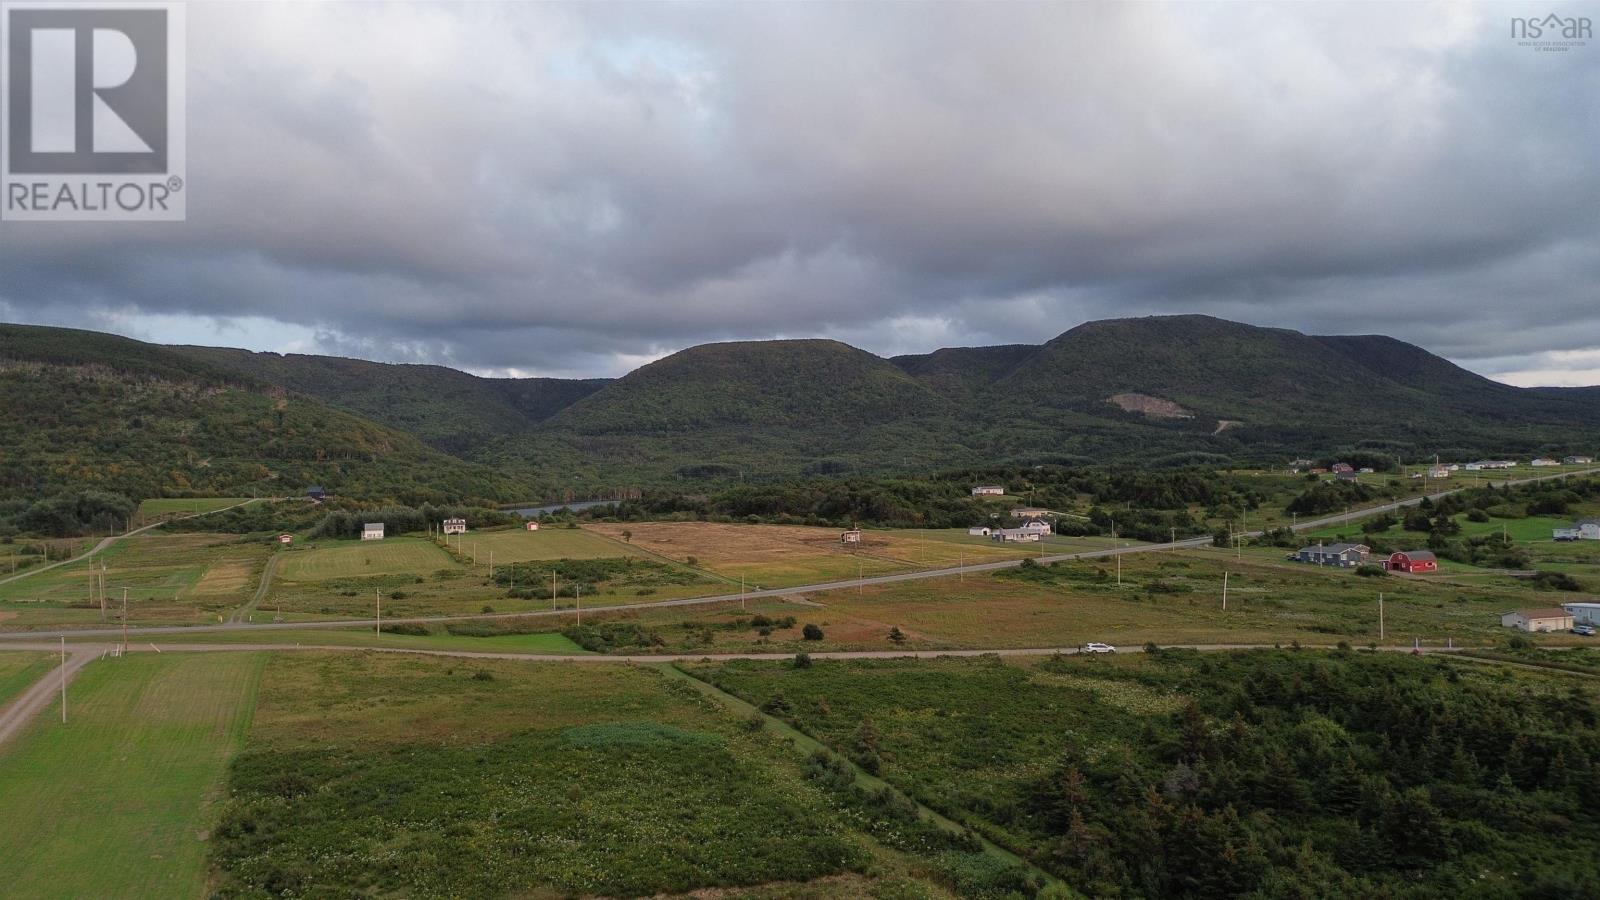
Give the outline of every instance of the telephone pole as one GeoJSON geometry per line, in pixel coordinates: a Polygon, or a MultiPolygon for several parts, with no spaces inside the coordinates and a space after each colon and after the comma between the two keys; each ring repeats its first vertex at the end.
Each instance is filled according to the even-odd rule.
{"type": "Polygon", "coordinates": [[[1225,570],[1222,591],[1222,610],[1227,611],[1227,598],[1229,573],[1225,570]]]}
{"type": "Polygon", "coordinates": [[[122,628],[123,632],[122,651],[127,653],[128,641],[128,611],[127,607],[128,599],[128,588],[124,586],[123,593],[122,628]]]}

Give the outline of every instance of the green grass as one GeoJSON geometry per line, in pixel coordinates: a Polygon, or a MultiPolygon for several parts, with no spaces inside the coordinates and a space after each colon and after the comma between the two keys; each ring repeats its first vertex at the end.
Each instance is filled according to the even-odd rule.
{"type": "Polygon", "coordinates": [[[7,821],[4,894],[13,898],[102,897],[197,897],[206,893],[205,841],[228,760],[241,746],[265,656],[258,654],[175,655],[140,654],[94,662],[81,671],[69,690],[69,724],[63,725],[52,714],[41,717],[0,754],[0,807],[7,821]]]}
{"type": "Polygon", "coordinates": [[[247,502],[251,498],[152,498],[141,501],[138,510],[139,521],[148,521],[169,516],[182,516],[215,511],[247,502]]]}
{"type": "Polygon", "coordinates": [[[249,744],[229,775],[230,799],[213,843],[221,897],[283,892],[428,896],[636,895],[814,879],[864,870],[871,856],[850,827],[827,811],[827,796],[768,755],[773,749],[689,689],[647,669],[609,666],[583,670],[495,660],[280,655],[268,667],[249,744]]]}
{"type": "Polygon", "coordinates": [[[129,620],[135,624],[202,624],[216,621],[218,615],[243,603],[255,587],[269,549],[266,545],[225,535],[148,533],[120,540],[89,559],[38,573],[0,586],[0,628],[103,624],[119,619],[124,588],[129,598],[129,620]],[[102,619],[100,603],[91,600],[91,579],[104,565],[108,615],[102,619]]]}
{"type": "MultiPolygon", "coordinates": [[[[639,555],[624,544],[586,530],[547,527],[532,533],[521,528],[505,531],[475,532],[465,535],[459,543],[463,554],[477,564],[488,565],[492,551],[495,565],[542,560],[610,558],[639,555]]],[[[457,546],[453,539],[450,546],[457,546]]]]}
{"type": "MultiPolygon", "coordinates": [[[[375,632],[371,627],[359,629],[303,629],[210,632],[159,636],[158,641],[162,645],[183,643],[254,644],[357,647],[381,647],[422,650],[444,650],[519,653],[580,654],[587,652],[557,631],[479,637],[451,635],[443,631],[442,626],[433,626],[438,633],[425,636],[375,632]]],[[[551,622],[549,628],[560,623],[551,622]]]]}
{"type": "Polygon", "coordinates": [[[0,709],[4,708],[10,701],[48,672],[58,661],[54,654],[19,651],[0,653],[0,709]]]}
{"type": "Polygon", "coordinates": [[[318,582],[338,579],[386,575],[427,575],[442,569],[457,568],[455,561],[436,545],[419,538],[396,537],[378,541],[355,541],[323,542],[307,548],[287,552],[277,567],[276,577],[286,582],[318,582]]]}

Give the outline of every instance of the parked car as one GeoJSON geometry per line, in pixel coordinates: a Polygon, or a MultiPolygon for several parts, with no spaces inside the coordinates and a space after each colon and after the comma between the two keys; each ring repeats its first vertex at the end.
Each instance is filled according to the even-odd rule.
{"type": "Polygon", "coordinates": [[[1117,649],[1113,646],[1108,644],[1096,642],[1085,643],[1082,649],[1083,653],[1115,653],[1117,649]]]}
{"type": "Polygon", "coordinates": [[[1571,628],[1571,633],[1583,636],[1593,636],[1597,633],[1594,626],[1586,624],[1576,624],[1571,628]]]}

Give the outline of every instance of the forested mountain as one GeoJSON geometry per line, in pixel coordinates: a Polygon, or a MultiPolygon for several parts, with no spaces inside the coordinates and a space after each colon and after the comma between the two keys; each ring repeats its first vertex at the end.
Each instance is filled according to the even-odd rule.
{"type": "Polygon", "coordinates": [[[500,437],[522,432],[607,384],[607,379],[483,378],[441,366],[386,364],[353,359],[295,354],[258,353],[234,349],[182,346],[170,348],[181,355],[313,397],[416,436],[437,449],[456,454],[471,454],[500,437]]]}
{"type": "Polygon", "coordinates": [[[0,325],[0,407],[5,410],[5,428],[0,430],[0,499],[32,499],[66,490],[97,489],[137,498],[191,493],[297,495],[315,483],[336,494],[413,503],[467,499],[515,499],[539,494],[533,480],[460,461],[427,447],[411,435],[379,425],[278,386],[164,348],[114,336],[74,330],[0,325]]]}
{"type": "Polygon", "coordinates": [[[1410,344],[1382,336],[1316,337],[1195,315],[1089,322],[1040,345],[956,348],[887,360],[831,340],[714,343],[681,351],[614,380],[488,379],[445,368],[193,347],[167,348],[91,332],[10,326],[0,329],[7,407],[17,425],[6,438],[12,464],[6,492],[84,480],[168,491],[220,485],[257,486],[307,479],[364,484],[377,493],[414,489],[438,500],[578,495],[635,485],[691,486],[815,475],[905,473],[956,466],[1128,460],[1157,464],[1235,460],[1261,463],[1360,447],[1409,456],[1594,452],[1600,444],[1600,389],[1520,389],[1484,379],[1410,344]]]}

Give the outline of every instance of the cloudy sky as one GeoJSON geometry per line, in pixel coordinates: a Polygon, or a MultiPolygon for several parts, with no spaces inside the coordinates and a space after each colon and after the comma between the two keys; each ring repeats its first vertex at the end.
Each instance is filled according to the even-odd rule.
{"type": "Polygon", "coordinates": [[[1510,16],[1556,12],[1600,19],[1600,4],[1188,4],[281,4],[189,4],[188,222],[171,224],[0,224],[0,319],[95,328],[152,340],[434,362],[495,374],[613,375],[696,342],[827,335],[885,355],[957,345],[1043,341],[1085,320],[1193,311],[1319,333],[1391,333],[1512,384],[1600,384],[1600,44],[1541,53],[1510,38],[1510,16]]]}

